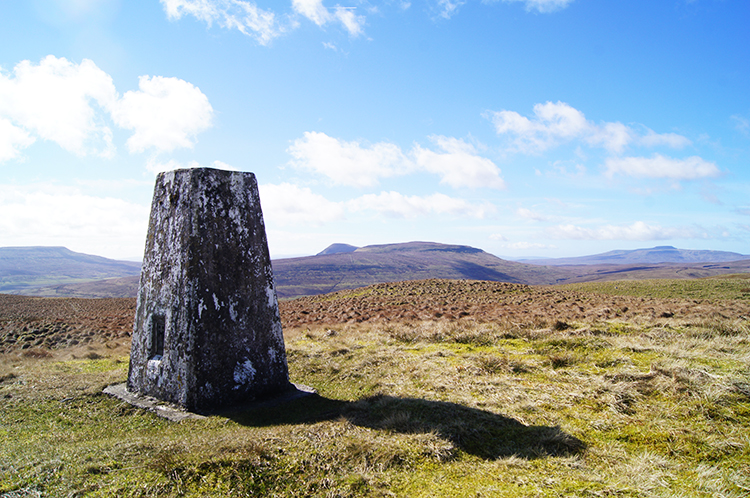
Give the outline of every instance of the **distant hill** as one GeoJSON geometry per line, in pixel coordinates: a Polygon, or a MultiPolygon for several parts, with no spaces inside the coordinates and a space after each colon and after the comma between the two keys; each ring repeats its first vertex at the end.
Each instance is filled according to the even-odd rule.
{"type": "Polygon", "coordinates": [[[346,244],[334,243],[319,253],[318,252],[317,256],[333,254],[346,253],[353,252],[358,249],[358,247],[346,244]]]}
{"type": "Polygon", "coordinates": [[[140,275],[141,263],[115,260],[71,251],[63,247],[48,247],[32,246],[30,247],[0,247],[0,293],[17,293],[31,288],[84,282],[119,277],[140,275]]]}
{"type": "Polygon", "coordinates": [[[397,244],[375,245],[357,248],[353,251],[328,253],[307,257],[280,259],[272,261],[277,291],[280,298],[285,298],[326,293],[338,290],[355,288],[378,283],[435,278],[485,280],[518,283],[543,284],[565,276],[567,272],[503,260],[480,249],[461,245],[450,245],[428,242],[410,242],[397,244]]]}
{"type": "Polygon", "coordinates": [[[656,246],[658,247],[630,250],[615,250],[600,254],[579,257],[525,260],[517,260],[523,263],[548,266],[575,265],[625,265],[671,263],[714,263],[738,261],[750,259],[750,255],[743,255],[738,253],[721,251],[677,249],[671,246],[656,246]]]}
{"type": "MultiPolygon", "coordinates": [[[[359,248],[345,244],[334,244],[316,256],[272,260],[277,293],[282,299],[356,288],[373,284],[434,278],[484,280],[539,285],[663,278],[676,279],[690,279],[736,273],[750,273],[750,257],[740,261],[718,262],[670,262],[611,264],[616,258],[603,259],[608,264],[596,263],[594,259],[605,255],[592,256],[589,264],[580,264],[581,258],[567,258],[579,264],[564,263],[544,265],[507,261],[474,247],[426,242],[411,242],[397,244],[373,245],[359,248]]],[[[0,248],[0,280],[5,286],[0,292],[51,297],[134,297],[137,293],[140,264],[113,260],[71,252],[63,248],[0,248]],[[12,249],[12,257],[4,257],[12,249]],[[14,277],[16,282],[5,283],[14,277]],[[113,275],[119,271],[126,275],[113,275]]],[[[655,253],[649,257],[663,259],[656,254],[670,253],[674,249],[665,247],[639,251],[655,253]]],[[[719,253],[714,251],[683,251],[683,257],[688,258],[690,253],[719,253]]],[[[612,251],[608,256],[638,251],[612,251]]]]}

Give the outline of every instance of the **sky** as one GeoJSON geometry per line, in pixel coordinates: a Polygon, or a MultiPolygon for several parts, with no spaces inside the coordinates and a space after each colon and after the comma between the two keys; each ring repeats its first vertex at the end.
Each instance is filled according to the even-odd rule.
{"type": "Polygon", "coordinates": [[[507,259],[583,256],[612,250],[664,246],[750,253],[750,2],[744,0],[71,0],[0,0],[0,246],[55,246],[116,259],[139,259],[143,253],[155,178],[162,171],[196,166],[254,172],[258,181],[270,252],[273,259],[316,254],[334,242],[360,246],[415,241],[470,245],[507,259]]]}

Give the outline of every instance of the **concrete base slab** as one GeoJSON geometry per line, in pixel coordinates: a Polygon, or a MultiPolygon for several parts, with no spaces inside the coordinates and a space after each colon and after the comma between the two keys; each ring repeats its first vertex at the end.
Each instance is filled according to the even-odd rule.
{"type": "MultiPolygon", "coordinates": [[[[128,391],[125,383],[111,385],[104,388],[103,392],[139,408],[152,412],[159,416],[174,422],[180,422],[187,419],[205,419],[204,415],[190,412],[176,405],[151,397],[128,391]]],[[[225,412],[252,409],[271,406],[292,401],[307,396],[316,394],[315,390],[311,387],[299,384],[292,384],[293,388],[283,392],[274,397],[252,402],[235,407],[225,407],[225,412]]]]}

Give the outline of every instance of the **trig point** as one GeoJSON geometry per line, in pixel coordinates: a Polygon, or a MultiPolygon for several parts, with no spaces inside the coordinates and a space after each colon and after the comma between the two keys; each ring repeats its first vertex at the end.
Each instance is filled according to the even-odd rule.
{"type": "Polygon", "coordinates": [[[159,174],[156,181],[139,289],[127,386],[128,390],[174,403],[192,411],[206,412],[290,389],[281,323],[255,174],[202,168],[173,171],[159,174]]]}

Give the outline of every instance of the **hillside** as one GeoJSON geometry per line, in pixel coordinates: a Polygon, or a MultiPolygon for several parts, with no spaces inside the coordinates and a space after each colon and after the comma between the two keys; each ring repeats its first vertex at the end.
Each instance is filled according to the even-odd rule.
{"type": "Polygon", "coordinates": [[[0,293],[19,293],[31,288],[42,287],[93,281],[119,277],[136,276],[140,274],[141,263],[126,261],[120,261],[71,251],[63,247],[47,247],[32,246],[28,247],[0,247],[0,293]]]}
{"type": "Polygon", "coordinates": [[[716,263],[731,262],[750,259],[750,255],[744,255],[732,252],[705,250],[692,250],[680,249],[670,246],[656,246],[658,247],[630,250],[615,250],[600,254],[577,257],[527,260],[519,260],[519,262],[548,266],[573,265],[628,265],[674,263],[716,263]]]}
{"type": "MultiPolygon", "coordinates": [[[[545,266],[503,260],[480,249],[461,245],[450,245],[427,242],[412,242],[399,244],[375,245],[358,248],[344,244],[334,244],[315,256],[272,260],[278,296],[281,300],[361,287],[373,284],[434,278],[455,279],[470,279],[534,285],[546,285],[664,278],[677,279],[693,279],[726,274],[750,272],[750,259],[721,263],[584,264],[555,266],[545,266]]],[[[16,277],[15,288],[7,288],[1,292],[47,297],[135,297],[138,286],[138,271],[131,271],[135,263],[114,261],[89,255],[110,270],[119,263],[127,265],[131,276],[70,279],[69,275],[74,274],[75,266],[67,267],[71,260],[66,258],[48,259],[46,268],[42,265],[32,268],[39,273],[44,268],[49,272],[49,276],[24,274],[16,277]],[[46,278],[53,284],[33,287],[46,278]]],[[[81,270],[80,275],[88,274],[81,270]]]]}
{"type": "Polygon", "coordinates": [[[273,266],[277,292],[280,298],[319,294],[380,283],[435,278],[483,280],[533,284],[549,283],[567,275],[565,271],[507,261],[473,247],[458,245],[450,245],[427,242],[412,242],[408,243],[366,246],[350,252],[323,254],[307,257],[273,260],[273,266]]]}

